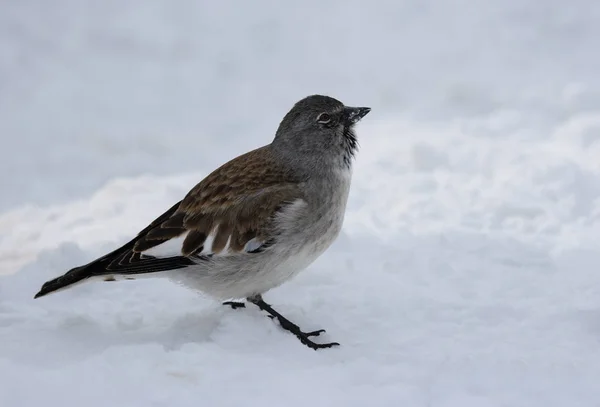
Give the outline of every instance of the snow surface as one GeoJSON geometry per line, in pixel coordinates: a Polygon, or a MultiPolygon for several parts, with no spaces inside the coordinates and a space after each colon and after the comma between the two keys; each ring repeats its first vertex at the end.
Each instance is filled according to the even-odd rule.
{"type": "Polygon", "coordinates": [[[600,3],[593,1],[360,1],[248,2],[140,1],[27,0],[0,4],[0,184],[0,406],[365,406],[600,406],[600,106],[600,3]],[[339,348],[313,352],[254,308],[233,311],[162,279],[88,284],[34,301],[32,297],[43,282],[124,242],[177,200],[214,167],[244,151],[269,142],[280,118],[297,99],[312,93],[327,93],[349,104],[373,107],[358,129],[360,146],[343,234],[330,250],[299,277],[264,296],[279,310],[306,329],[328,329],[322,340],[342,342],[339,348]]]}

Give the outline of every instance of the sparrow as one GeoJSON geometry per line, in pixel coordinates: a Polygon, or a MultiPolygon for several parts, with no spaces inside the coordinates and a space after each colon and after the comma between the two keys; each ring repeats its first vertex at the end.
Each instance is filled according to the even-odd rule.
{"type": "Polygon", "coordinates": [[[322,255],[338,236],[342,227],[351,181],[353,159],[358,147],[354,125],[371,111],[369,107],[349,107],[329,96],[311,95],[297,102],[281,121],[271,143],[236,157],[215,170],[189,191],[186,196],[157,218],[124,245],[109,253],[43,284],[34,299],[91,280],[110,281],[135,279],[138,275],[165,276],[182,285],[201,292],[234,308],[245,307],[244,300],[255,305],[311,349],[330,348],[340,343],[317,343],[310,339],[326,331],[305,332],[263,300],[263,294],[289,280],[322,255]]]}

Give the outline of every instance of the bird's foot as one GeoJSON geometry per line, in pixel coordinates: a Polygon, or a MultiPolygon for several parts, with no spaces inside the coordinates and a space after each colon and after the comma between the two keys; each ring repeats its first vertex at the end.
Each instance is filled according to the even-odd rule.
{"type": "Polygon", "coordinates": [[[316,343],[309,338],[318,336],[322,333],[327,332],[323,329],[315,330],[316,331],[304,332],[302,331],[299,326],[284,318],[275,317],[279,322],[282,328],[288,331],[296,336],[300,341],[302,343],[310,348],[315,350],[323,348],[329,348],[341,345],[337,342],[333,342],[321,344],[322,343],[316,343]]]}
{"type": "Polygon", "coordinates": [[[262,310],[267,312],[272,319],[277,319],[282,328],[294,334],[300,341],[302,343],[310,348],[315,350],[325,348],[329,348],[340,345],[339,343],[335,342],[321,344],[312,341],[310,337],[318,336],[326,331],[323,329],[307,332],[303,332],[298,325],[295,324],[276,311],[267,303],[260,296],[249,297],[248,300],[258,306],[262,310]]]}

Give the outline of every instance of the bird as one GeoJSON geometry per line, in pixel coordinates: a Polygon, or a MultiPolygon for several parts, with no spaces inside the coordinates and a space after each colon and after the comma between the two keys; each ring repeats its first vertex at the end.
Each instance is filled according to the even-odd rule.
{"type": "Polygon", "coordinates": [[[307,332],[278,312],[263,299],[263,294],[291,279],[321,256],[339,236],[344,220],[351,182],[353,162],[358,149],[355,126],[372,108],[347,106],[333,97],[315,94],[297,101],[280,122],[271,143],[237,156],[216,169],[196,185],[180,200],[122,246],[86,264],[73,268],[62,275],[44,283],[34,299],[92,280],[109,281],[134,279],[138,276],[165,276],[177,283],[202,293],[235,309],[245,307],[244,301],[255,305],[299,339],[301,343],[315,350],[339,346],[338,342],[318,343],[310,339],[324,333],[323,329],[307,332]]]}

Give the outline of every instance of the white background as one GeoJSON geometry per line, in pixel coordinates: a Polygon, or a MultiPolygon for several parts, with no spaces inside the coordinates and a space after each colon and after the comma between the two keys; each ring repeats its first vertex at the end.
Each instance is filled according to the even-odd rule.
{"type": "Polygon", "coordinates": [[[0,140],[0,406],[271,406],[600,406],[600,74],[600,3],[592,0],[303,1],[291,2],[258,0],[253,2],[26,0],[0,2],[0,140]],[[324,339],[342,342],[341,348],[315,352],[304,347],[253,307],[234,312],[164,280],[85,285],[34,301],[33,296],[42,283],[117,246],[174,203],[214,167],[247,150],[270,142],[280,119],[298,99],[313,93],[329,94],[347,104],[373,107],[358,129],[360,145],[343,235],[323,257],[292,281],[266,295],[267,301],[306,329],[327,328],[324,339]]]}

